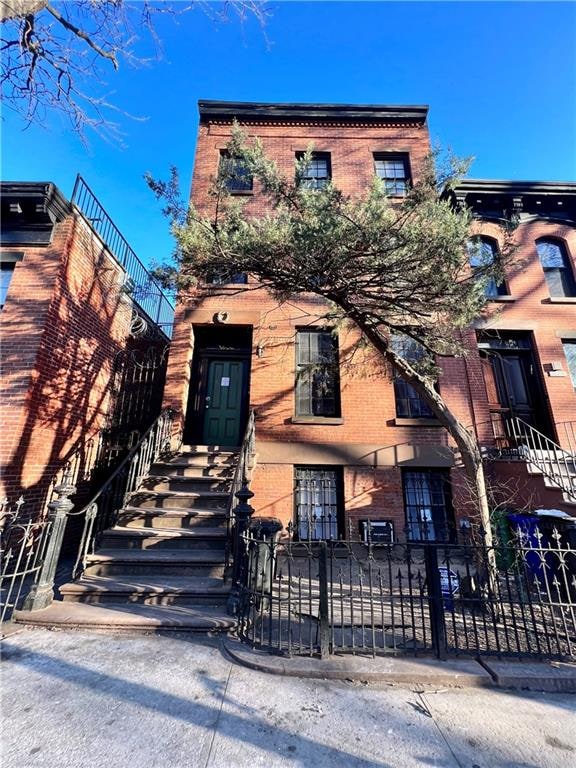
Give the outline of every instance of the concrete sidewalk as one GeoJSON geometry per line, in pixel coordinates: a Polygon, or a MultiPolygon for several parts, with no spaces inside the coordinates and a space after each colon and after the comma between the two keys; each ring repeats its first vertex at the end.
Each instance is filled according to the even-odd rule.
{"type": "Polygon", "coordinates": [[[223,653],[219,640],[188,635],[113,635],[85,632],[53,632],[38,629],[20,631],[4,640],[2,671],[4,768],[242,768],[329,768],[407,768],[411,766],[439,766],[451,768],[571,768],[576,758],[576,696],[569,694],[501,690],[491,686],[453,688],[437,685],[372,683],[271,676],[234,664],[223,653]]]}

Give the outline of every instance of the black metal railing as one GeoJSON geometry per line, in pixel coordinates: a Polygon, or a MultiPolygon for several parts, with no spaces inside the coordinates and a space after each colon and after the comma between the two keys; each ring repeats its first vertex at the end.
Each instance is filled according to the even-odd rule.
{"type": "Polygon", "coordinates": [[[101,534],[116,524],[119,512],[126,504],[130,496],[140,485],[142,480],[148,475],[151,466],[162,455],[169,451],[172,431],[172,412],[168,409],[163,411],[143,435],[141,439],[116,469],[98,492],[82,509],[69,513],[69,516],[84,516],[84,524],[77,556],[73,571],[73,578],[77,578],[85,568],[87,557],[95,551],[101,534]]]}
{"type": "Polygon", "coordinates": [[[492,655],[502,657],[576,659],[576,551],[556,529],[546,532],[518,525],[509,540],[489,549],[474,541],[459,545],[423,542],[378,546],[368,543],[335,541],[305,542],[262,540],[252,530],[244,533],[237,605],[240,638],[253,646],[278,654],[319,656],[335,653],[434,655],[438,657],[492,655]]]}
{"type": "Polygon", "coordinates": [[[6,500],[0,503],[0,623],[10,619],[13,611],[20,608],[29,588],[37,577],[41,568],[49,539],[53,521],[48,517],[32,520],[26,510],[24,497],[21,496],[15,503],[11,504],[6,500]]]}
{"type": "Polygon", "coordinates": [[[576,502],[576,453],[570,442],[572,422],[564,423],[566,443],[567,447],[563,447],[520,418],[509,414],[499,414],[498,422],[501,433],[497,438],[497,447],[491,457],[525,462],[529,470],[540,473],[555,487],[563,492],[572,501],[576,502]]]}
{"type": "Polygon", "coordinates": [[[226,520],[227,532],[225,554],[225,573],[228,574],[231,561],[236,550],[235,534],[239,532],[234,530],[234,507],[236,503],[237,494],[245,483],[250,481],[256,458],[255,445],[255,415],[254,410],[250,410],[242,442],[227,501],[226,520]]]}
{"type": "Polygon", "coordinates": [[[126,272],[130,279],[126,289],[136,304],[141,308],[151,321],[161,328],[169,339],[171,336],[174,312],[173,304],[163,291],[161,286],[142,263],[116,226],[100,202],[82,177],[77,175],[72,196],[72,202],[103,241],[109,250],[126,272]]]}

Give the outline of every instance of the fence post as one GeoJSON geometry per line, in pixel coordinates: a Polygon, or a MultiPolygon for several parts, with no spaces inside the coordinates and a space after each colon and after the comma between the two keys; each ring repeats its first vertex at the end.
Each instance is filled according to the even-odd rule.
{"type": "Polygon", "coordinates": [[[227,610],[230,615],[238,615],[240,606],[241,580],[244,563],[244,559],[247,554],[243,536],[247,532],[254,509],[248,502],[254,495],[249,489],[245,477],[242,485],[235,495],[239,502],[233,510],[234,520],[232,531],[233,555],[232,588],[227,603],[227,610]]]}
{"type": "Polygon", "coordinates": [[[48,505],[50,516],[53,516],[53,522],[45,557],[38,580],[32,587],[24,603],[23,610],[28,611],[36,611],[47,607],[52,603],[54,596],[54,586],[55,576],[62,545],[68,514],[74,506],[68,497],[76,492],[76,488],[73,484],[71,468],[67,468],[64,474],[62,482],[53,489],[59,498],[48,505]]]}
{"type": "Polygon", "coordinates": [[[320,655],[323,659],[330,654],[330,629],[329,625],[328,584],[327,551],[327,542],[322,540],[319,544],[319,636],[320,655]]]}
{"type": "Polygon", "coordinates": [[[438,556],[437,547],[432,544],[425,544],[424,547],[426,574],[426,579],[428,587],[428,598],[432,643],[436,657],[442,660],[446,659],[446,634],[444,618],[444,603],[439,569],[438,564],[438,556]]]}

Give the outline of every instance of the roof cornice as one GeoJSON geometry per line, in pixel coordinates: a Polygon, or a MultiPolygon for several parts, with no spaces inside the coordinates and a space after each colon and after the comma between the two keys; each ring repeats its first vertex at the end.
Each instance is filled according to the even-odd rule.
{"type": "Polygon", "coordinates": [[[206,100],[199,100],[198,105],[201,122],[232,122],[235,118],[240,122],[248,123],[277,122],[283,123],[298,122],[336,122],[410,124],[425,124],[428,112],[428,105],[403,105],[341,104],[234,102],[206,100]]]}

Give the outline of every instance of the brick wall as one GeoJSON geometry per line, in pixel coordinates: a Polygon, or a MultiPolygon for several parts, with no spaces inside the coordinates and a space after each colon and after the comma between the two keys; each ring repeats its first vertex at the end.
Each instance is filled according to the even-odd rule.
{"type": "MultiPolygon", "coordinates": [[[[446,458],[446,449],[455,447],[443,428],[397,420],[393,387],[388,369],[370,350],[354,350],[359,335],[352,329],[339,330],[342,423],[294,424],[295,336],[297,328],[317,324],[325,306],[317,299],[290,301],[280,307],[264,290],[244,292],[233,289],[208,290],[192,304],[181,303],[177,309],[164,404],[177,412],[177,429],[181,428],[190,388],[196,384],[190,381],[194,327],[213,323],[214,314],[223,310],[228,313],[228,325],[250,325],[253,329],[253,353],[251,363],[250,404],[257,412],[257,446],[260,457],[252,485],[257,514],[276,515],[286,524],[293,516],[294,464],[302,463],[304,447],[308,457],[311,446],[332,446],[329,463],[337,465],[340,447],[344,457],[355,447],[370,445],[370,454],[355,462],[343,457],[339,463],[344,467],[344,494],[347,513],[354,527],[364,517],[393,519],[397,534],[405,528],[400,467],[449,467],[451,459],[435,461],[435,449],[446,458]],[[371,455],[379,456],[381,449],[388,449],[385,460],[372,462],[371,455]],[[277,445],[287,446],[283,459],[278,457],[277,445]]],[[[373,177],[373,152],[409,152],[412,173],[416,178],[430,147],[426,125],[314,125],[303,121],[297,125],[261,124],[244,126],[248,133],[260,137],[265,151],[288,176],[293,173],[295,153],[313,143],[316,151],[331,152],[332,181],[348,195],[361,195],[367,188],[373,177]]],[[[515,302],[490,306],[490,327],[533,331],[541,365],[564,357],[557,329],[576,328],[576,306],[547,303],[547,289],[534,247],[534,239],[550,232],[566,239],[575,255],[574,231],[539,221],[518,228],[519,257],[527,262],[512,269],[509,279],[515,302]]],[[[458,418],[467,425],[475,427],[483,445],[493,443],[487,396],[474,328],[462,333],[469,355],[441,361],[440,392],[458,418]]],[[[208,193],[231,130],[230,124],[214,122],[200,125],[191,197],[196,207],[208,215],[212,204],[208,193]]],[[[542,371],[554,421],[575,419],[574,391],[569,378],[548,378],[542,371]]],[[[470,517],[470,495],[462,468],[456,465],[451,474],[456,517],[470,517]]],[[[253,195],[246,198],[248,211],[259,215],[265,209],[256,183],[253,195]]],[[[486,223],[479,230],[493,236],[496,228],[486,223]]]]}
{"type": "MultiPolygon", "coordinates": [[[[80,446],[96,435],[103,426],[109,399],[112,366],[115,354],[126,345],[133,303],[117,290],[122,271],[106,253],[100,241],[80,217],[70,214],[60,223],[55,224],[51,244],[45,247],[18,247],[25,256],[16,265],[2,314],[3,398],[3,426],[0,442],[0,459],[2,467],[2,496],[24,495],[28,509],[38,511],[45,501],[53,475],[80,446]]],[[[90,456],[80,457],[79,472],[90,456]]]]}

